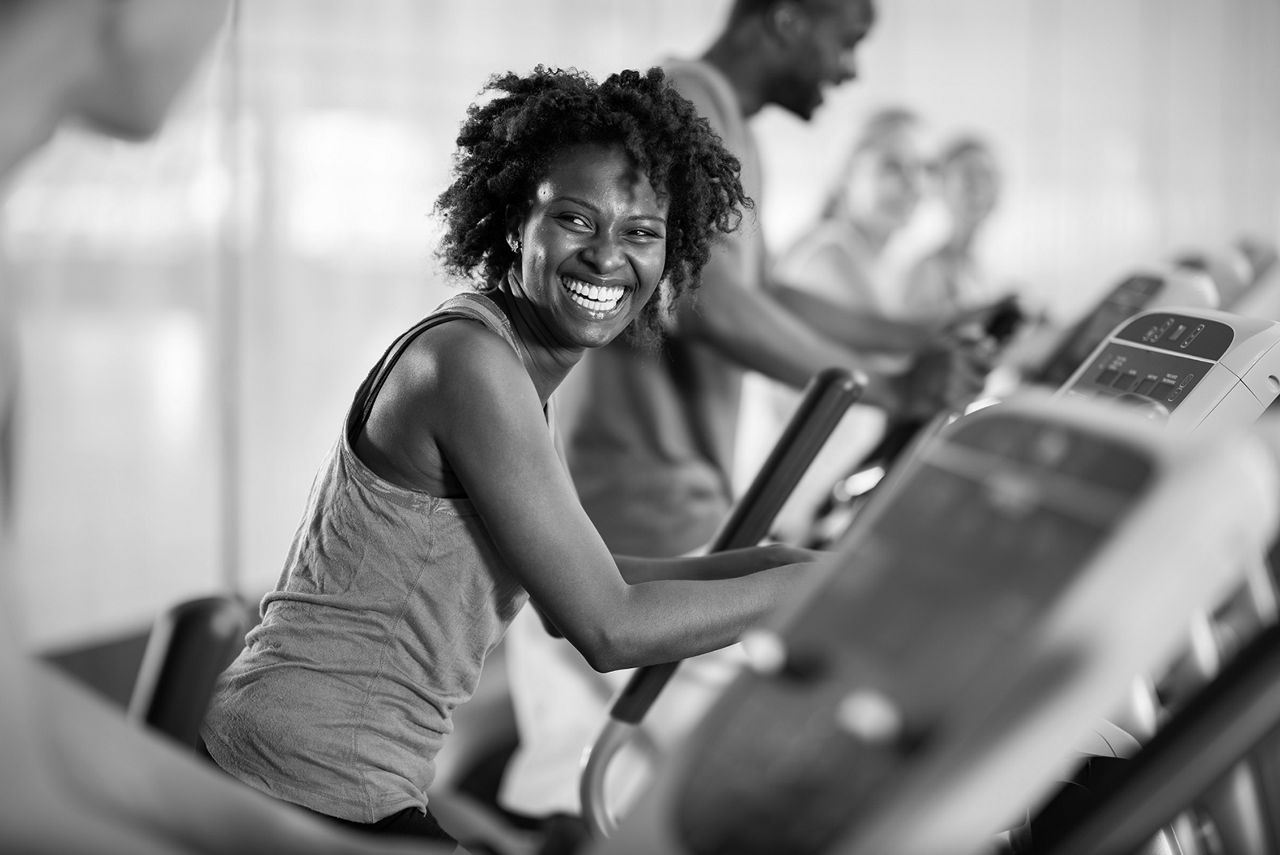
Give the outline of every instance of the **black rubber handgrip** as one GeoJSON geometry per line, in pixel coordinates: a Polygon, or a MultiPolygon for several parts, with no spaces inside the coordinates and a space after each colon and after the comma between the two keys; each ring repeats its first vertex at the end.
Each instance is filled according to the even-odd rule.
{"type": "MultiPolygon", "coordinates": [[[[801,401],[765,462],[712,541],[708,551],[715,552],[755,545],[767,535],[772,524],[807,469],[848,409],[862,394],[866,383],[847,370],[831,368],[820,372],[809,382],[801,401]]],[[[612,705],[610,715],[614,720],[638,725],[680,663],[676,661],[643,667],[635,671],[612,705]]]]}

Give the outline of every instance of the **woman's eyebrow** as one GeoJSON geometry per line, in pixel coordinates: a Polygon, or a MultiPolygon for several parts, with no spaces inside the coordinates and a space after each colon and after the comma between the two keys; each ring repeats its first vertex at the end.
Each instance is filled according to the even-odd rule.
{"type": "Polygon", "coordinates": [[[589,209],[594,212],[598,212],[600,210],[597,205],[583,198],[571,195],[561,195],[553,199],[563,202],[568,202],[576,204],[589,209]]]}
{"type": "Polygon", "coordinates": [[[633,214],[624,218],[628,221],[635,221],[656,222],[666,224],[667,220],[666,216],[659,214],[633,214]]]}
{"type": "MultiPolygon", "coordinates": [[[[564,195],[556,197],[558,201],[574,203],[588,209],[593,212],[598,213],[600,210],[599,206],[583,198],[572,195],[564,195]]],[[[647,214],[633,213],[623,218],[627,221],[635,221],[639,220],[666,223],[667,219],[665,215],[656,213],[654,214],[647,214]]]]}

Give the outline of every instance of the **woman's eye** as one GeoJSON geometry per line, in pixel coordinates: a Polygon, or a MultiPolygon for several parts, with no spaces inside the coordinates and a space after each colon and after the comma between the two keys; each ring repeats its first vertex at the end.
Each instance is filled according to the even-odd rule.
{"type": "Polygon", "coordinates": [[[581,229],[585,229],[590,227],[589,223],[582,215],[571,213],[561,214],[559,219],[568,224],[581,229]]]}

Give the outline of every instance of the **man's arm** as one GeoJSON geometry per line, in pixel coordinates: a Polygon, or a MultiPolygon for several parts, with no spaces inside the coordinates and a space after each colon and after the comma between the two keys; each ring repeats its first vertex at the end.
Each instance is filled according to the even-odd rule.
{"type": "Polygon", "coordinates": [[[841,367],[860,372],[865,370],[866,360],[858,354],[815,332],[758,287],[742,287],[730,281],[720,258],[714,256],[703,270],[702,281],[694,299],[683,301],[677,310],[676,329],[678,335],[708,344],[736,363],[794,387],[801,387],[817,372],[828,367],[841,367]]]}
{"type": "MultiPolygon", "coordinates": [[[[815,373],[831,366],[848,369],[864,380],[863,402],[904,417],[930,417],[937,412],[965,405],[981,392],[991,357],[984,349],[962,346],[949,335],[911,352],[911,363],[904,368],[898,363],[886,364],[882,359],[842,346],[792,313],[760,287],[742,287],[732,279],[743,272],[730,246],[717,246],[704,270],[696,299],[683,301],[677,310],[676,334],[708,345],[745,369],[753,370],[800,389],[815,373]]],[[[763,270],[754,273],[763,280],[763,270]]]]}
{"type": "Polygon", "coordinates": [[[894,318],[877,311],[860,310],[842,306],[809,291],[779,282],[765,283],[767,292],[780,306],[823,336],[846,347],[859,351],[875,351],[901,355],[910,354],[933,342],[937,333],[937,324],[922,320],[894,318]]]}
{"type": "MultiPolygon", "coordinates": [[[[906,316],[887,316],[879,311],[847,307],[808,289],[777,281],[769,281],[763,285],[777,303],[816,331],[836,342],[860,352],[872,351],[902,356],[932,345],[963,343],[993,332],[990,328],[1002,314],[1015,311],[1021,325],[1023,314],[1012,294],[959,309],[927,310],[926,305],[941,305],[941,296],[918,300],[918,305],[910,306],[906,316]]],[[[917,268],[917,276],[932,276],[918,272],[923,268],[917,268]]]]}

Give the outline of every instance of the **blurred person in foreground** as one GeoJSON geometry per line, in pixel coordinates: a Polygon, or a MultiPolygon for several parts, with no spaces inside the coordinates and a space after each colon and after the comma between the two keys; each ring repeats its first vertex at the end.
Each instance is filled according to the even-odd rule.
{"type": "MultiPolygon", "coordinates": [[[[34,855],[85,852],[125,855],[188,853],[449,853],[451,846],[434,850],[375,842],[346,833],[260,796],[169,741],[127,722],[119,708],[25,654],[13,603],[11,567],[0,567],[0,791],[0,851],[34,855]]],[[[168,107],[226,20],[228,3],[211,0],[0,0],[0,177],[6,179],[67,120],[78,121],[109,135],[138,141],[158,132],[168,107]]]]}

